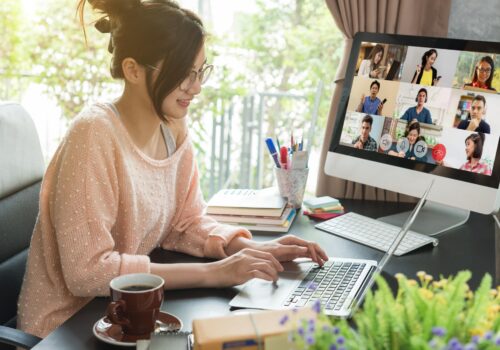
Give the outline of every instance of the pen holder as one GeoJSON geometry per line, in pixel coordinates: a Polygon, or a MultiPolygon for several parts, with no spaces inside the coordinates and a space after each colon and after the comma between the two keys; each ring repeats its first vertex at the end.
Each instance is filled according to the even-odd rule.
{"type": "Polygon", "coordinates": [[[297,209],[301,207],[302,203],[307,180],[308,174],[308,168],[302,169],[290,169],[274,168],[280,194],[282,197],[286,197],[289,205],[297,209]]]}

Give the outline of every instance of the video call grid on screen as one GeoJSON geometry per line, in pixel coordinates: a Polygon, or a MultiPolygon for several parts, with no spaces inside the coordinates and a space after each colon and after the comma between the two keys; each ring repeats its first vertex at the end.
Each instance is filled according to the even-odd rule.
{"type": "Polygon", "coordinates": [[[492,187],[498,187],[500,161],[497,156],[500,130],[500,82],[500,44],[496,43],[364,33],[358,33],[355,37],[344,84],[344,93],[341,99],[330,151],[382,162],[492,187]]]}

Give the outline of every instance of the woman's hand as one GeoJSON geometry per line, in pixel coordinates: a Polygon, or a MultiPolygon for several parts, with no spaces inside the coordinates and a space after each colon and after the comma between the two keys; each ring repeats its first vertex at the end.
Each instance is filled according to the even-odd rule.
{"type": "Polygon", "coordinates": [[[213,282],[213,287],[227,287],[242,284],[253,278],[258,278],[269,281],[278,281],[278,272],[283,271],[283,267],[271,253],[245,248],[227,258],[210,264],[210,278],[213,282]]]}
{"type": "Polygon", "coordinates": [[[307,241],[293,235],[287,235],[276,239],[268,241],[259,242],[240,237],[233,239],[230,243],[226,252],[229,254],[239,248],[249,248],[263,252],[269,253],[280,261],[291,261],[297,258],[305,257],[310,258],[321,266],[329,259],[323,249],[322,250],[316,242],[307,241]]]}

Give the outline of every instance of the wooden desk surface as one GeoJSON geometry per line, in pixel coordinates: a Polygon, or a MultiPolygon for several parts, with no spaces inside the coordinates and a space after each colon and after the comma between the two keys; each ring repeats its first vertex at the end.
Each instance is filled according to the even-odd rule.
{"type": "MultiPolygon", "coordinates": [[[[442,275],[446,276],[464,269],[472,270],[473,275],[470,285],[473,289],[477,287],[483,275],[487,272],[494,277],[498,274],[495,268],[495,225],[492,217],[472,213],[466,224],[437,236],[440,241],[437,247],[427,246],[401,257],[393,257],[384,270],[389,276],[401,271],[408,276],[415,276],[417,271],[423,270],[435,277],[442,275]]],[[[184,323],[184,330],[191,330],[192,320],[196,318],[218,316],[230,313],[229,302],[238,292],[235,288],[212,289],[191,289],[165,292],[165,300],[162,309],[180,317],[184,323]]],[[[109,301],[107,298],[96,298],[36,346],[34,350],[71,349],[113,349],[117,347],[103,343],[94,337],[91,327],[103,314],[109,301]]],[[[310,240],[317,241],[327,252],[330,256],[373,259],[378,261],[383,256],[382,252],[315,229],[313,225],[315,222],[306,217],[299,216],[289,232],[310,240]]],[[[343,200],[343,205],[349,210],[373,217],[378,217],[395,213],[410,209],[411,205],[378,202],[343,200]]],[[[207,260],[192,257],[182,254],[156,250],[151,255],[152,261],[165,263],[182,262],[198,262],[207,260]]],[[[257,240],[273,239],[277,234],[262,235],[254,235],[257,240]]]]}

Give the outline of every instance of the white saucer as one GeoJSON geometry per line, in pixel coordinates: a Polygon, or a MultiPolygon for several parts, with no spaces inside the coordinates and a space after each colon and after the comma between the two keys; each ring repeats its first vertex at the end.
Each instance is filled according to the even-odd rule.
{"type": "MultiPolygon", "coordinates": [[[[149,339],[150,335],[144,336],[135,336],[123,334],[121,325],[114,324],[106,317],[102,317],[93,325],[93,332],[96,337],[102,341],[113,345],[129,347],[136,347],[136,340],[149,339]]],[[[159,318],[156,322],[155,331],[170,331],[175,332],[181,330],[183,326],[182,321],[176,316],[160,310],[159,318]]]]}

